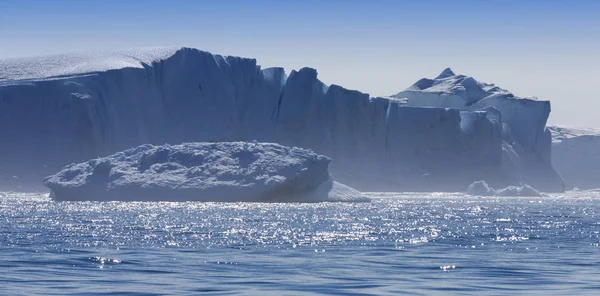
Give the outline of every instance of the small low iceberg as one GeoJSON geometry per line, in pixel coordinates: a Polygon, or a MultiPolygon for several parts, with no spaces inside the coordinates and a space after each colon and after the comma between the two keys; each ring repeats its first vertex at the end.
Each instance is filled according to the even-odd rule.
{"type": "Polygon", "coordinates": [[[66,166],[61,171],[44,179],[44,184],[51,189],[51,196],[54,200],[67,201],[192,201],[217,202],[321,202],[325,201],[363,202],[371,201],[359,191],[334,181],[329,172],[330,158],[316,153],[310,150],[270,143],[244,142],[220,142],[218,143],[190,143],[157,146],[147,144],[105,157],[66,166]]]}
{"type": "Polygon", "coordinates": [[[484,181],[476,181],[470,185],[467,189],[467,194],[475,196],[505,196],[528,197],[539,197],[543,195],[540,192],[528,185],[518,186],[510,186],[502,189],[496,190],[491,187],[484,181]]]}

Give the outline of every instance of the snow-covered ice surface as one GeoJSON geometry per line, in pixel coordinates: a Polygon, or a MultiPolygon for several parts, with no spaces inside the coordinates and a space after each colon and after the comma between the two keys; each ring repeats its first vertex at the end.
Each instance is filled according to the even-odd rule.
{"type": "Polygon", "coordinates": [[[142,68],[156,62],[167,58],[175,54],[178,48],[167,48],[159,47],[157,48],[148,48],[128,49],[99,52],[76,53],[50,56],[46,56],[26,58],[17,58],[0,60],[0,85],[7,84],[21,83],[27,81],[39,81],[51,79],[70,78],[81,75],[87,75],[94,73],[125,68],[142,68]]]}
{"type": "Polygon", "coordinates": [[[477,80],[469,76],[455,74],[450,68],[446,68],[434,79],[423,78],[405,90],[394,95],[392,97],[399,99],[406,98],[407,104],[417,106],[446,107],[462,109],[480,102],[496,98],[509,99],[538,100],[534,97],[520,97],[516,96],[510,92],[495,85],[477,80]]]}
{"type": "Polygon", "coordinates": [[[56,174],[45,179],[45,183],[52,191],[51,196],[57,200],[179,201],[276,202],[364,201],[369,201],[361,193],[345,185],[333,182],[328,170],[330,159],[306,149],[286,147],[278,144],[245,142],[230,142],[228,143],[186,143],[178,145],[164,145],[160,146],[144,145],[105,157],[67,166],[56,174]]]}
{"type": "Polygon", "coordinates": [[[554,126],[550,126],[549,129],[552,134],[552,161],[554,166],[563,177],[567,186],[582,189],[600,188],[600,129],[554,126]]]}
{"type": "MultiPolygon", "coordinates": [[[[68,164],[107,155],[146,143],[155,144],[193,142],[256,141],[308,148],[333,159],[329,169],[336,180],[363,191],[461,191],[474,181],[483,179],[497,187],[523,183],[531,184],[540,190],[561,191],[562,187],[550,164],[550,135],[543,133],[549,102],[521,100],[525,107],[511,108],[512,100],[505,96],[488,96],[478,102],[480,108],[472,110],[437,107],[407,106],[411,102],[402,98],[375,98],[360,92],[320,82],[315,69],[305,68],[286,74],[283,68],[261,68],[254,59],[216,55],[195,49],[145,49],[6,60],[0,63],[0,136],[7,145],[0,145],[0,188],[28,188],[41,185],[41,179],[68,164]]],[[[475,93],[468,79],[448,78],[460,82],[469,98],[475,93]]],[[[486,91],[493,92],[495,87],[485,86],[486,91]]]]}
{"type": "Polygon", "coordinates": [[[600,128],[588,128],[580,127],[562,126],[550,125],[548,127],[551,133],[552,137],[552,144],[558,144],[565,140],[585,136],[596,136],[600,135],[600,128]]]}
{"type": "Polygon", "coordinates": [[[516,186],[509,186],[505,188],[496,190],[491,187],[484,181],[476,181],[470,185],[467,189],[466,193],[470,195],[479,196],[488,196],[521,197],[539,197],[543,195],[540,192],[528,185],[516,186]]]}

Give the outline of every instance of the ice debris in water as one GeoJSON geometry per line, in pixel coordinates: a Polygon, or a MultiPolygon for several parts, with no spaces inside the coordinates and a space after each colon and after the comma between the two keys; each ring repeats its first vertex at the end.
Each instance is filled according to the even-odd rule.
{"type": "Polygon", "coordinates": [[[186,143],[178,145],[144,145],[105,157],[67,166],[59,172],[46,178],[44,184],[52,190],[51,196],[56,200],[107,200],[136,201],[191,201],[304,202],[337,201],[370,201],[364,195],[352,188],[333,181],[328,168],[331,160],[327,157],[315,153],[311,150],[268,143],[246,142],[225,142],[221,143],[186,143]]]}
{"type": "Polygon", "coordinates": [[[496,190],[489,186],[486,182],[482,180],[483,181],[477,181],[468,186],[467,190],[467,194],[477,196],[534,196],[538,197],[543,195],[538,191],[529,185],[515,186],[509,186],[502,189],[496,190]]]}
{"type": "Polygon", "coordinates": [[[488,185],[485,181],[477,181],[469,185],[467,189],[467,193],[470,195],[487,196],[492,196],[496,194],[495,190],[488,185]]]}

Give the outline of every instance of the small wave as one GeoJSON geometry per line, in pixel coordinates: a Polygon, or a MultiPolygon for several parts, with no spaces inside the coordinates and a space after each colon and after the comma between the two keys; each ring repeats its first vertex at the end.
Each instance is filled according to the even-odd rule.
{"type": "Polygon", "coordinates": [[[94,257],[89,257],[89,261],[90,260],[94,262],[98,262],[101,265],[105,265],[110,264],[108,265],[118,264],[122,263],[122,261],[118,259],[101,257],[96,256],[94,257]]]}

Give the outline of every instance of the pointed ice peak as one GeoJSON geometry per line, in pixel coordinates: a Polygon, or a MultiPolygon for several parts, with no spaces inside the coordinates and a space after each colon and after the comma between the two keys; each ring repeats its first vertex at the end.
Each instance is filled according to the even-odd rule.
{"type": "Polygon", "coordinates": [[[443,70],[435,79],[441,79],[451,77],[456,75],[452,70],[451,68],[447,68],[443,70]]]}
{"type": "MultiPolygon", "coordinates": [[[[393,96],[396,98],[409,98],[409,102],[417,99],[412,92],[423,93],[432,93],[442,95],[455,95],[463,99],[459,104],[454,106],[469,106],[485,98],[502,98],[507,99],[518,98],[511,93],[493,84],[478,81],[474,78],[469,76],[456,74],[449,68],[445,68],[436,78],[432,79],[423,78],[404,91],[393,96]]],[[[410,104],[419,105],[415,101],[410,104]]]]}

